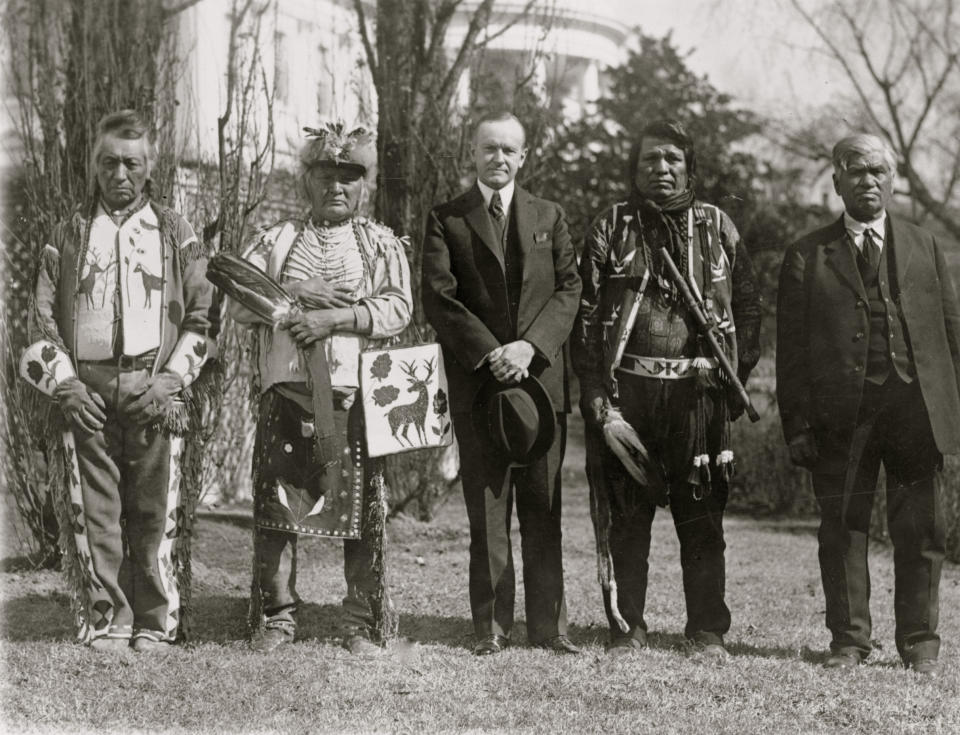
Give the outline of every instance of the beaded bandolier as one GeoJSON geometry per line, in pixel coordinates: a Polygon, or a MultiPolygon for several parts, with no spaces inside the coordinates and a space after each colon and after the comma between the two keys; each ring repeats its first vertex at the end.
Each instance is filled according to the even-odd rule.
{"type": "MultiPolygon", "coordinates": [[[[691,492],[696,499],[708,496],[719,482],[728,483],[734,468],[729,426],[731,414],[716,361],[701,338],[677,287],[665,270],[659,251],[664,242],[651,241],[651,232],[668,232],[667,248],[693,294],[711,311],[723,336],[724,351],[741,376],[755,364],[758,354],[759,309],[740,310],[735,321],[736,297],[753,296],[751,279],[740,277],[736,267],[739,237],[729,219],[719,208],[698,201],[678,212],[658,211],[631,201],[616,204],[594,223],[582,257],[591,261],[581,264],[584,291],[572,341],[572,360],[581,384],[581,408],[590,425],[601,426],[608,411],[620,410],[622,381],[651,386],[650,413],[664,412],[673,386],[684,380],[694,380],[695,410],[689,429],[693,437],[664,437],[671,465],[688,467],[678,485],[677,473],[655,502],[666,506],[672,493],[691,492]]],[[[587,469],[591,492],[591,510],[597,544],[599,579],[604,588],[611,589],[613,567],[610,552],[610,493],[622,492],[621,486],[611,487],[601,458],[608,454],[599,430],[587,431],[587,469]]],[[[612,589],[616,608],[615,583],[612,589]]]]}

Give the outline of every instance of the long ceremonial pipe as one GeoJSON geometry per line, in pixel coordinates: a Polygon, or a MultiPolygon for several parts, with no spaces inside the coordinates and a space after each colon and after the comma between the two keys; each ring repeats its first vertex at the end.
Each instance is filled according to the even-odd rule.
{"type": "Polygon", "coordinates": [[[744,408],[751,422],[757,422],[760,417],[744,387],[738,378],[729,360],[717,339],[715,332],[717,328],[711,315],[706,312],[706,307],[695,298],[688,285],[676,266],[666,247],[660,247],[660,253],[672,279],[678,287],[684,300],[694,317],[701,335],[706,339],[730,386],[744,408]]]}

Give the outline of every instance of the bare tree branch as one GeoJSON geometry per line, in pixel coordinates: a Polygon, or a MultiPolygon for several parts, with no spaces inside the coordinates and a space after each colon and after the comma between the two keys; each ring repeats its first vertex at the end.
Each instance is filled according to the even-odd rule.
{"type": "Polygon", "coordinates": [[[827,47],[831,54],[843,69],[852,85],[867,113],[878,129],[882,130],[888,138],[892,138],[874,110],[870,99],[852,67],[843,53],[824,29],[802,5],[798,0],[790,0],[791,4],[820,38],[827,47]]]}
{"type": "Polygon", "coordinates": [[[536,5],[537,0],[528,0],[523,9],[510,21],[500,28],[493,34],[488,33],[478,42],[482,45],[485,46],[508,31],[513,27],[521,20],[526,18],[532,8],[536,5]]]}
{"type": "Polygon", "coordinates": [[[190,8],[202,2],[202,0],[185,0],[176,5],[163,8],[163,15],[165,21],[190,8]]]}
{"type": "Polygon", "coordinates": [[[358,20],[358,28],[375,89],[379,94],[381,90],[380,80],[381,76],[377,56],[371,41],[363,7],[363,0],[354,0],[354,7],[358,20]]]}
{"type": "Polygon", "coordinates": [[[462,44],[439,88],[438,98],[442,100],[449,99],[455,86],[464,70],[471,55],[475,48],[476,39],[481,29],[486,27],[490,18],[494,0],[483,0],[472,16],[462,44]]]}

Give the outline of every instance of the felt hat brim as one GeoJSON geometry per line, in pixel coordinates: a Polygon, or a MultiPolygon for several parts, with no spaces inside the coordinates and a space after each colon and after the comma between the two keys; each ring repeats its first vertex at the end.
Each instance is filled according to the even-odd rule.
{"type": "Polygon", "coordinates": [[[503,457],[516,465],[528,465],[546,454],[553,442],[556,430],[556,419],[555,410],[547,390],[537,378],[532,376],[522,379],[518,384],[505,384],[498,381],[491,375],[480,387],[475,395],[471,411],[472,426],[476,438],[484,454],[493,457],[503,457]],[[526,451],[511,451],[507,448],[500,446],[493,436],[488,421],[488,406],[498,393],[512,389],[522,389],[532,400],[537,412],[538,426],[535,439],[526,451]]]}

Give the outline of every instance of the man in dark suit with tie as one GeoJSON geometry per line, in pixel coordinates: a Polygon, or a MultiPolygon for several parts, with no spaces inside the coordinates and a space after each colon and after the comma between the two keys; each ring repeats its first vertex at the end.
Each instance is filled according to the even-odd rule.
{"type": "Polygon", "coordinates": [[[872,135],[855,135],[842,139],[833,149],[834,184],[846,207],[842,218],[789,246],[781,271],[778,300],[777,393],[785,437],[794,463],[810,469],[820,510],[819,556],[826,603],[826,623],[833,636],[826,667],[848,669],[860,663],[872,650],[867,553],[869,524],[880,462],[887,474],[887,521],[894,548],[896,645],[905,666],[921,674],[936,675],[938,668],[938,588],[945,545],[943,509],[935,478],[944,454],[960,452],[960,309],[941,245],[933,235],[886,211],[893,192],[896,159],[882,140],[872,135]]]}
{"type": "Polygon", "coordinates": [[[470,559],[470,600],[477,641],[475,655],[495,654],[507,645],[513,621],[515,580],[510,539],[511,509],[516,489],[517,513],[520,525],[528,639],[534,645],[565,653],[579,652],[567,637],[561,549],[561,468],[569,407],[563,352],[578,306],[580,287],[574,252],[562,209],[557,204],[535,197],[514,183],[526,156],[525,132],[517,117],[507,113],[484,117],[476,127],[473,144],[478,182],[462,195],[433,209],[428,219],[423,252],[422,282],[423,306],[443,348],[454,424],[460,448],[461,475],[471,534],[470,559]],[[474,396],[491,376],[502,384],[515,385],[529,375],[539,379],[552,400],[558,422],[552,445],[543,457],[523,467],[511,466],[507,459],[486,454],[470,420],[474,396]]]}

